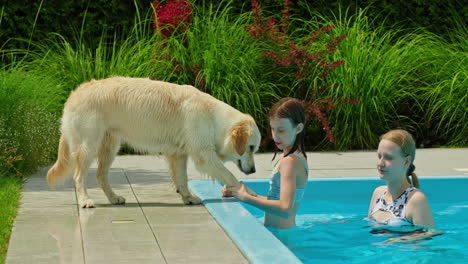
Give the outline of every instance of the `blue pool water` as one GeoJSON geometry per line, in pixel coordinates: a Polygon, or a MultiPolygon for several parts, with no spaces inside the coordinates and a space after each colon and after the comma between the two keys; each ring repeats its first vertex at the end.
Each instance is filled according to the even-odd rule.
{"type": "MultiPolygon", "coordinates": [[[[421,188],[427,197],[434,215],[438,235],[426,240],[398,243],[387,242],[389,239],[409,234],[394,233],[373,233],[368,221],[364,219],[367,215],[371,195],[374,188],[385,182],[377,180],[334,180],[310,181],[306,193],[305,200],[301,203],[296,220],[297,227],[287,230],[269,229],[277,237],[304,263],[468,263],[468,197],[467,192],[468,178],[449,178],[439,179],[421,178],[421,188]]],[[[259,193],[266,193],[268,188],[268,182],[247,182],[253,190],[259,193]]],[[[263,212],[256,208],[247,204],[243,204],[259,221],[263,221],[263,212]]]]}
{"type": "MultiPolygon", "coordinates": [[[[192,190],[201,198],[208,209],[252,263],[407,263],[468,263],[468,197],[467,193],[468,177],[420,177],[421,189],[427,196],[433,213],[436,226],[435,231],[440,234],[429,239],[409,242],[396,243],[387,240],[408,234],[374,232],[366,219],[370,197],[375,187],[385,183],[379,180],[365,178],[315,179],[309,181],[304,198],[299,208],[296,220],[297,226],[287,231],[263,227],[263,212],[255,207],[239,202],[233,198],[220,198],[220,185],[211,181],[193,181],[189,183],[192,190]]],[[[245,180],[246,184],[259,194],[266,194],[268,189],[268,180],[245,180]]]]}

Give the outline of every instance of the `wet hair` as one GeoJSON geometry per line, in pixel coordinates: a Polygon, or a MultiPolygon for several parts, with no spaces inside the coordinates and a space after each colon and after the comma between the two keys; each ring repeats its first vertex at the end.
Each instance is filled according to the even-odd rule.
{"type": "Polygon", "coordinates": [[[419,188],[419,181],[416,174],[414,173],[415,169],[415,165],[413,163],[415,159],[416,145],[414,139],[410,133],[402,129],[396,129],[388,132],[381,136],[380,140],[386,139],[400,146],[403,156],[411,156],[410,165],[406,174],[407,181],[414,187],[419,188]],[[411,180],[410,178],[411,175],[411,180]]]}
{"type": "MultiPolygon", "coordinates": [[[[305,133],[305,110],[304,105],[302,101],[294,98],[289,97],[285,97],[273,105],[270,110],[269,115],[269,119],[276,119],[285,118],[289,119],[294,126],[296,126],[301,123],[304,124],[304,127],[300,133],[296,135],[296,138],[292,148],[285,156],[287,156],[299,149],[304,156],[307,157],[305,151],[305,145],[304,141],[305,133]]],[[[274,160],[276,156],[277,152],[276,147],[275,152],[272,160],[274,160]]]]}

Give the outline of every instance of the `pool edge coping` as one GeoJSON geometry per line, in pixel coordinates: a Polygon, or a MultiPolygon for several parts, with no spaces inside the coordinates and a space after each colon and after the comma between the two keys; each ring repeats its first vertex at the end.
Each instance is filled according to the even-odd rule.
{"type": "MultiPolygon", "coordinates": [[[[188,183],[193,193],[201,199],[203,204],[214,218],[230,237],[248,260],[252,263],[302,263],[292,251],[288,248],[278,239],[243,206],[239,201],[234,198],[221,198],[221,184],[215,181],[206,179],[200,180],[192,180],[188,183]],[[233,214],[237,217],[232,218],[233,214]]],[[[244,181],[251,181],[249,179],[244,181]]]]}

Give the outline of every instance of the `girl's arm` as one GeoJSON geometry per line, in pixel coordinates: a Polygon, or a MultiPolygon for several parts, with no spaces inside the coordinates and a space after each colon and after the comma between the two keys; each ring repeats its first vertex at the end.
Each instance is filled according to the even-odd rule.
{"type": "Polygon", "coordinates": [[[421,191],[416,191],[410,198],[407,209],[407,215],[408,217],[414,225],[430,226],[434,226],[433,216],[426,197],[421,191]]]}
{"type": "MultiPolygon", "coordinates": [[[[413,224],[418,226],[433,227],[434,225],[433,216],[426,197],[421,191],[416,191],[410,198],[407,209],[407,217],[413,224]]],[[[428,230],[422,233],[408,235],[394,238],[387,240],[387,242],[404,242],[420,240],[427,239],[433,236],[438,235],[441,233],[438,229],[429,228],[428,230]]]]}
{"type": "MultiPolygon", "coordinates": [[[[233,197],[232,191],[229,190],[229,186],[225,185],[222,188],[222,197],[233,197]]],[[[263,199],[267,199],[267,197],[266,196],[262,196],[257,194],[246,185],[244,183],[245,188],[247,189],[247,193],[253,196],[263,199]]],[[[243,183],[241,180],[240,183],[243,183]]],[[[239,187],[240,189],[240,184],[239,187]]]]}
{"type": "Polygon", "coordinates": [[[421,233],[411,234],[403,236],[391,238],[384,241],[387,242],[393,243],[397,242],[400,243],[423,240],[429,239],[435,236],[440,235],[444,232],[441,231],[433,228],[429,228],[428,230],[421,233]]]}
{"type": "Polygon", "coordinates": [[[281,181],[280,200],[269,200],[264,197],[249,195],[245,185],[241,183],[240,187],[228,187],[228,191],[232,192],[233,196],[244,202],[251,204],[263,210],[268,213],[274,214],[286,218],[291,214],[291,209],[293,208],[294,204],[296,188],[296,176],[299,172],[299,169],[302,169],[302,165],[299,159],[293,156],[287,156],[281,161],[280,168],[281,181]]]}
{"type": "Polygon", "coordinates": [[[374,206],[375,204],[375,200],[377,199],[378,195],[380,195],[382,188],[386,187],[384,186],[380,186],[375,189],[371,198],[369,207],[368,212],[368,217],[370,217],[374,206]]]}

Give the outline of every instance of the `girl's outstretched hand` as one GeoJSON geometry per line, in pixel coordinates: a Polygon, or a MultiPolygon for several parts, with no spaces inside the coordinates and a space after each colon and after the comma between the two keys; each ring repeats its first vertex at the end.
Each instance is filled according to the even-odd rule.
{"type": "Polygon", "coordinates": [[[232,192],[228,190],[228,186],[226,185],[224,185],[221,190],[222,192],[222,197],[233,197],[233,196],[232,192]]]}
{"type": "Polygon", "coordinates": [[[224,186],[223,189],[223,196],[224,194],[229,195],[235,197],[240,200],[243,201],[244,201],[246,197],[250,195],[248,192],[248,188],[242,181],[236,186],[224,186]],[[225,192],[224,190],[225,187],[225,192]]]}
{"type": "Polygon", "coordinates": [[[247,186],[246,186],[241,180],[237,186],[230,186],[224,185],[222,188],[222,197],[235,197],[242,201],[244,201],[247,196],[257,196],[257,194],[247,186]]]}
{"type": "Polygon", "coordinates": [[[239,184],[235,186],[230,186],[224,185],[222,188],[222,197],[235,197],[239,199],[241,199],[238,197],[239,193],[239,192],[242,186],[246,186],[241,182],[239,182],[239,184]]]}

